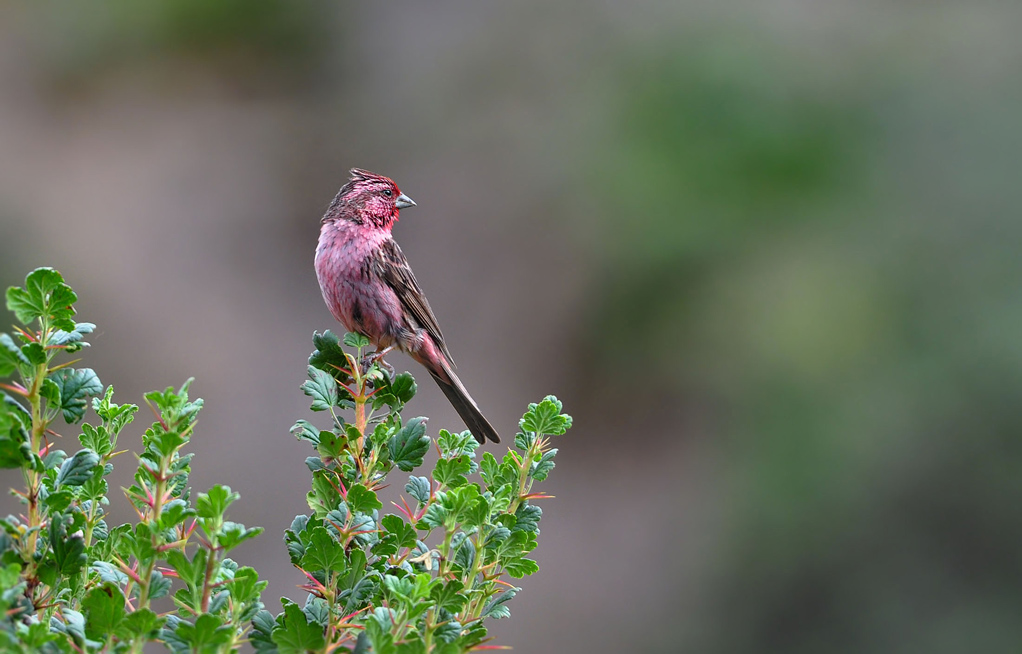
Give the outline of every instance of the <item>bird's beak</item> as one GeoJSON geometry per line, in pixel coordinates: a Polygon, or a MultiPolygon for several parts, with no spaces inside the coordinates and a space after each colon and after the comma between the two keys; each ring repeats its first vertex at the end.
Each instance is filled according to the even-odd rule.
{"type": "Polygon", "coordinates": [[[415,202],[405,194],[401,194],[395,201],[395,205],[398,209],[402,209],[411,207],[416,206],[415,202]]]}

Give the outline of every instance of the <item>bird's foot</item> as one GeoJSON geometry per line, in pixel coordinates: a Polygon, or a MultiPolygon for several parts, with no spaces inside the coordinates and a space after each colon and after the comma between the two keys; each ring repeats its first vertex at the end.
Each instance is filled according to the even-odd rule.
{"type": "Polygon", "coordinates": [[[393,381],[396,373],[394,366],[384,360],[381,358],[376,361],[377,365],[380,369],[387,377],[389,380],[393,381]]]}
{"type": "Polygon", "coordinates": [[[360,362],[360,367],[367,373],[374,364],[392,380],[395,374],[395,370],[393,366],[384,360],[384,356],[392,350],[394,346],[391,346],[365,355],[360,362]]]}

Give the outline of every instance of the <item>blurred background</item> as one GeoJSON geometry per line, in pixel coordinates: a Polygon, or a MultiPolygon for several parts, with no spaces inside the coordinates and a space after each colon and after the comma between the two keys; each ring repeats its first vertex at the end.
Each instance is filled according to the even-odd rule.
{"type": "MultiPolygon", "coordinates": [[[[0,2],[0,286],[16,285],[36,265],[57,266],[80,295],[79,318],[100,325],[85,360],[125,403],[195,375],[194,394],[206,399],[194,445],[194,489],[224,482],[242,494],[231,518],[267,531],[236,553],[270,580],[263,601],[276,612],[281,594],[302,599],[281,536],[295,514],[306,512],[307,449],[287,433],[296,417],[314,418],[300,390],[313,331],[336,328],[322,302],[312,264],[320,217],[353,165],[390,175],[417,203],[394,230],[444,328],[468,388],[507,439],[528,402],[556,393],[575,418],[550,483],[537,558],[541,567],[492,632],[518,652],[1016,652],[1022,642],[1022,257],[1021,5],[1006,2],[732,1],[334,3],[323,0],[100,0],[85,4],[0,2]]],[[[440,393],[405,357],[390,360],[420,377],[420,393],[408,413],[431,416],[431,430],[463,427],[440,393]]],[[[120,443],[138,449],[145,416],[120,443]]],[[[111,486],[127,485],[132,461],[124,459],[111,486]]],[[[128,519],[127,502],[114,497],[114,518],[128,519]]]]}

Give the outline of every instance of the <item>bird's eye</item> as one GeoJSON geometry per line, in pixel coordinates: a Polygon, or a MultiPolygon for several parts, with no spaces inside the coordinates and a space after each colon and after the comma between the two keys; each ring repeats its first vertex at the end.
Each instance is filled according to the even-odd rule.
{"type": "Polygon", "coordinates": [[[389,189],[385,189],[383,192],[385,196],[390,197],[393,195],[392,191],[389,189]]]}

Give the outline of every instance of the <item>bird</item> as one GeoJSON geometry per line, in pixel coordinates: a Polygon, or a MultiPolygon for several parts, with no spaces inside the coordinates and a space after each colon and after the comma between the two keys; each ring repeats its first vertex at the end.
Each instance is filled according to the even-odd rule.
{"type": "Polygon", "coordinates": [[[479,443],[500,441],[497,431],[485,417],[454,371],[455,365],[436,318],[402,251],[391,235],[401,210],[417,206],[390,178],[355,167],[323,215],[315,259],[315,269],[324,300],[333,317],[348,331],[362,334],[376,347],[379,358],[395,347],[425,367],[479,443]]]}

